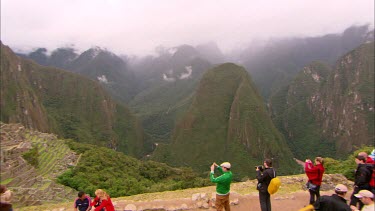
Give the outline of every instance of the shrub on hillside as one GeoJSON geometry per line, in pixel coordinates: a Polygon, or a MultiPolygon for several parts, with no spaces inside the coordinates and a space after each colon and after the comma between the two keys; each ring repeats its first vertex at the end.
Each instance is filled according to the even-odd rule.
{"type": "Polygon", "coordinates": [[[27,152],[23,153],[22,157],[30,164],[36,168],[39,166],[39,149],[37,145],[34,146],[29,150],[27,152]]]}
{"type": "Polygon", "coordinates": [[[346,160],[336,160],[332,158],[325,158],[325,163],[326,173],[329,174],[338,173],[342,174],[347,178],[350,180],[354,180],[354,174],[357,167],[356,163],[355,162],[355,158],[358,154],[358,153],[363,151],[368,153],[369,155],[374,148],[375,147],[366,146],[362,147],[351,154],[350,154],[346,160]]]}
{"type": "Polygon", "coordinates": [[[211,184],[207,178],[201,178],[189,168],[174,168],[170,167],[165,164],[152,161],[141,161],[110,149],[86,144],[79,143],[69,140],[67,142],[71,149],[79,153],[83,153],[77,166],[68,170],[58,177],[58,182],[64,185],[69,186],[77,190],[82,190],[94,196],[95,190],[99,188],[104,189],[109,192],[112,197],[124,196],[150,192],[156,192],[206,186],[211,184]]]}

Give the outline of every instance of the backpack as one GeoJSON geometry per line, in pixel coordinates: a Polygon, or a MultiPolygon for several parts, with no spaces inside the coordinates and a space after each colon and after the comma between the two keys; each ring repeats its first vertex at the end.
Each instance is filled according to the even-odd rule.
{"type": "Polygon", "coordinates": [[[269,194],[271,194],[271,195],[277,192],[281,184],[281,180],[277,177],[276,178],[275,170],[274,172],[274,176],[271,180],[269,184],[268,189],[267,189],[269,194]]]}

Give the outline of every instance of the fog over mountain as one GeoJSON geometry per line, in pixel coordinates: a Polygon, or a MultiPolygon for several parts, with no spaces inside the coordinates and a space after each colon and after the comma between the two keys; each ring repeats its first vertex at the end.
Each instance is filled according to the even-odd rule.
{"type": "Polygon", "coordinates": [[[49,1],[35,0],[31,1],[23,0],[3,0],[1,6],[1,40],[15,50],[30,51],[35,48],[42,47],[51,50],[61,47],[75,47],[82,52],[96,45],[103,47],[117,54],[142,55],[153,53],[157,46],[171,47],[186,44],[195,46],[209,42],[216,42],[221,50],[226,53],[234,49],[245,47],[255,40],[266,40],[277,37],[296,37],[317,36],[332,33],[339,33],[349,26],[367,24],[374,25],[374,0],[349,0],[345,1],[335,0],[328,1],[318,0],[299,1],[297,0],[256,2],[243,0],[232,1],[220,0],[209,0],[205,1],[191,0],[174,1],[162,0],[153,1],[147,0],[132,1],[124,0],[101,1],[97,0],[63,0],[49,1]]]}

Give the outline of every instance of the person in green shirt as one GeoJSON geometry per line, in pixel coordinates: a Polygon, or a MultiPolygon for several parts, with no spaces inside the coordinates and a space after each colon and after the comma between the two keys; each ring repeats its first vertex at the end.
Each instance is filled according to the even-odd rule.
{"type": "Polygon", "coordinates": [[[232,172],[230,171],[231,165],[228,161],[223,163],[219,166],[214,162],[211,166],[210,180],[214,183],[217,183],[216,188],[216,199],[215,204],[217,211],[222,211],[224,207],[225,211],[230,211],[229,197],[230,193],[230,186],[232,179],[232,172]],[[215,168],[216,166],[218,170],[221,174],[221,175],[215,178],[214,173],[215,168]]]}

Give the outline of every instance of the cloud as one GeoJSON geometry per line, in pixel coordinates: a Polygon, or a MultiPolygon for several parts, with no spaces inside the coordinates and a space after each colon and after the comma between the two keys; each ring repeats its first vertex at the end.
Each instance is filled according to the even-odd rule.
{"type": "Polygon", "coordinates": [[[188,44],[195,45],[210,41],[216,42],[222,50],[227,50],[240,46],[254,39],[265,39],[271,37],[302,36],[314,36],[329,33],[337,33],[354,24],[374,24],[374,0],[329,0],[283,0],[256,1],[240,0],[181,0],[177,1],[169,0],[139,0],[135,1],[127,0],[56,0],[52,1],[38,0],[1,0],[1,40],[7,45],[21,48],[43,47],[54,48],[73,43],[77,47],[83,50],[96,45],[107,48],[115,53],[132,54],[143,54],[152,52],[155,47],[159,45],[170,47],[182,44],[188,44]]]}
{"type": "Polygon", "coordinates": [[[165,74],[163,74],[163,80],[167,81],[168,82],[172,82],[176,81],[176,79],[172,77],[169,77],[165,74]]]}
{"type": "Polygon", "coordinates": [[[192,71],[192,66],[185,66],[185,71],[186,69],[187,73],[182,73],[180,77],[178,78],[181,79],[187,79],[191,77],[192,71]]]}
{"type": "Polygon", "coordinates": [[[105,75],[101,75],[103,76],[99,76],[97,77],[98,81],[103,83],[108,84],[108,81],[105,75]]]}

